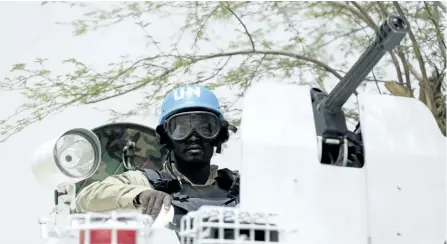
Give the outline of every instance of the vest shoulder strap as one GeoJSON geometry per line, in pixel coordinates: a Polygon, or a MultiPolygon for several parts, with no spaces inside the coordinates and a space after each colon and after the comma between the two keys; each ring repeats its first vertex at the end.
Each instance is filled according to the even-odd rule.
{"type": "Polygon", "coordinates": [[[142,169],[140,169],[147,178],[150,181],[164,180],[163,179],[169,180],[174,179],[171,175],[166,172],[158,171],[146,168],[142,169]]]}
{"type": "MultiPolygon", "coordinates": [[[[167,172],[157,171],[150,169],[144,168],[146,169],[141,169],[142,172],[146,177],[151,185],[157,190],[165,192],[171,194],[180,191],[182,182],[180,182],[168,173],[167,172]]],[[[227,168],[217,170],[217,175],[215,179],[218,187],[224,190],[229,192],[229,196],[235,197],[239,195],[240,176],[238,171],[232,171],[227,168]]]]}
{"type": "Polygon", "coordinates": [[[180,182],[173,177],[168,173],[167,172],[157,171],[150,169],[144,168],[146,169],[141,169],[142,172],[148,180],[149,182],[155,190],[166,192],[166,193],[171,194],[175,192],[178,192],[181,188],[180,182]]]}
{"type": "Polygon", "coordinates": [[[225,168],[217,171],[217,176],[215,179],[217,184],[220,188],[224,190],[229,191],[230,195],[235,197],[239,195],[240,177],[239,172],[237,171],[232,171],[227,168],[225,168]]]}

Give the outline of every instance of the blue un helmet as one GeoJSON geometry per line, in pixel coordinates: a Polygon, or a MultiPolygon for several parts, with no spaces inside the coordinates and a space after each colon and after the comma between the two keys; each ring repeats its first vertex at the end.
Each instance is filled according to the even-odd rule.
{"type": "Polygon", "coordinates": [[[219,101],[214,93],[208,89],[200,86],[182,86],[170,92],[163,101],[162,106],[161,116],[156,130],[158,142],[169,149],[172,149],[169,142],[168,137],[172,140],[183,140],[189,137],[194,131],[204,138],[215,141],[216,152],[220,154],[221,148],[221,144],[225,142],[229,139],[229,129],[235,132],[238,130],[226,121],[220,109],[219,101]]]}

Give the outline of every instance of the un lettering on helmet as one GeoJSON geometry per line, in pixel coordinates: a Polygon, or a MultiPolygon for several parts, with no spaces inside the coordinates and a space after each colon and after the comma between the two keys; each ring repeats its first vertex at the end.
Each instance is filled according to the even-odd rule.
{"type": "Polygon", "coordinates": [[[189,97],[193,95],[199,98],[201,94],[201,88],[199,87],[191,87],[187,86],[189,87],[182,87],[178,89],[175,90],[173,94],[174,100],[177,101],[183,99],[185,96],[185,92],[186,94],[186,96],[189,97]]]}

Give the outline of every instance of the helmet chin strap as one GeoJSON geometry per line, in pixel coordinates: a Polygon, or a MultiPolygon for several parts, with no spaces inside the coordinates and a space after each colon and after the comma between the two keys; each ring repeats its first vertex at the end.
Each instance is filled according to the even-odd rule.
{"type": "Polygon", "coordinates": [[[222,143],[219,142],[216,146],[216,153],[220,154],[221,152],[222,147],[222,143]]]}
{"type": "MultiPolygon", "coordinates": [[[[236,133],[238,130],[236,126],[235,128],[235,126],[228,123],[227,124],[226,126],[228,130],[234,132],[232,133],[236,133]]],[[[215,145],[216,147],[216,153],[221,154],[222,148],[222,142],[220,142],[215,145]]]]}

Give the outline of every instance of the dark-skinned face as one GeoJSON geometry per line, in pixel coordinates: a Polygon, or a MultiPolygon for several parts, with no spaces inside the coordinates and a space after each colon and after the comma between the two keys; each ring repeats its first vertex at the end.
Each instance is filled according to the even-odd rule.
{"type": "Polygon", "coordinates": [[[207,164],[209,164],[214,152],[214,147],[212,141],[204,139],[198,135],[194,131],[189,137],[181,141],[177,141],[173,140],[172,143],[174,150],[173,151],[176,158],[187,163],[192,166],[197,165],[197,166],[207,164]]]}

